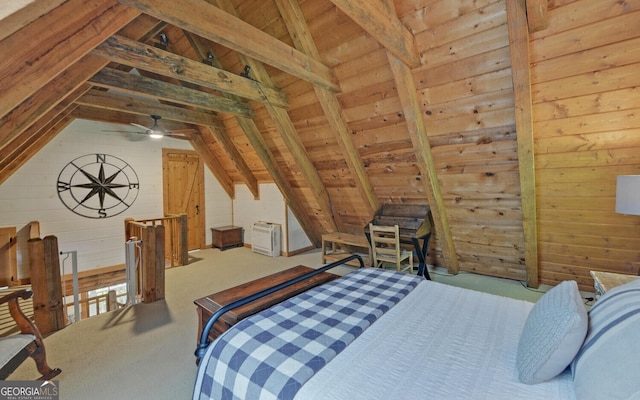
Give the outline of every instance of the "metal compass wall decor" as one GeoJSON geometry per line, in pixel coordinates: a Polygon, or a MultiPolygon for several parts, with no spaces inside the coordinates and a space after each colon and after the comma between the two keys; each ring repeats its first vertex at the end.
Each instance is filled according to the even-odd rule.
{"type": "Polygon", "coordinates": [[[88,154],[77,158],[68,163],[59,174],[57,182],[57,190],[59,198],[68,209],[77,214],[89,218],[105,218],[114,216],[123,212],[131,206],[137,197],[139,188],[139,180],[134,170],[128,163],[117,157],[99,153],[97,154],[88,154]]]}

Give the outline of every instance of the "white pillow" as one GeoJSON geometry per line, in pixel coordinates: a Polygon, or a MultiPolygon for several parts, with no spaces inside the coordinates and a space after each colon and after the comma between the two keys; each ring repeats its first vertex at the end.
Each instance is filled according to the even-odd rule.
{"type": "Polygon", "coordinates": [[[640,279],[637,280],[614,288],[598,299],[589,312],[589,332],[583,345],[572,364],[576,397],[582,400],[611,399],[640,399],[640,279]]]}
{"type": "Polygon", "coordinates": [[[588,325],[588,316],[576,282],[572,281],[564,281],[543,295],[536,303],[530,312],[525,323],[520,339],[517,351],[516,364],[519,381],[528,384],[533,384],[545,381],[558,375],[566,369],[580,349],[587,333],[588,325]]]}

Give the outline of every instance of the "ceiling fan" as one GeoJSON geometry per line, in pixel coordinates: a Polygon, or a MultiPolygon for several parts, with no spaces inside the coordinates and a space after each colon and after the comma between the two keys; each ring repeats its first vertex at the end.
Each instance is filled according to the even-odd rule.
{"type": "Polygon", "coordinates": [[[141,132],[135,132],[135,133],[147,135],[152,138],[157,139],[162,138],[166,136],[176,136],[176,134],[183,134],[192,133],[196,131],[194,129],[190,129],[170,131],[166,131],[159,126],[158,122],[162,117],[158,115],[149,115],[154,120],[153,125],[149,128],[139,124],[135,123],[131,123],[131,125],[144,130],[141,132]]]}
{"type": "Polygon", "coordinates": [[[135,123],[130,124],[142,131],[104,131],[107,132],[117,132],[125,136],[128,140],[135,141],[144,140],[149,138],[158,139],[165,137],[171,137],[179,139],[189,139],[193,136],[189,135],[199,132],[195,129],[191,128],[189,129],[173,130],[169,131],[165,130],[159,126],[158,122],[162,117],[154,114],[149,116],[154,120],[152,127],[148,127],[135,123]]]}

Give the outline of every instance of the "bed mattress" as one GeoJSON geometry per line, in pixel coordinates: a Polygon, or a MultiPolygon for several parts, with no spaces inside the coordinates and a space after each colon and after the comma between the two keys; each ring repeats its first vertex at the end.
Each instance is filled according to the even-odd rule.
{"type": "Polygon", "coordinates": [[[571,374],[567,371],[552,380],[534,385],[526,385],[518,381],[515,363],[520,334],[533,303],[526,302],[446,285],[431,281],[424,281],[398,304],[380,318],[328,364],[314,375],[298,392],[295,400],[328,399],[362,400],[383,399],[558,399],[567,400],[575,398],[571,374]]]}

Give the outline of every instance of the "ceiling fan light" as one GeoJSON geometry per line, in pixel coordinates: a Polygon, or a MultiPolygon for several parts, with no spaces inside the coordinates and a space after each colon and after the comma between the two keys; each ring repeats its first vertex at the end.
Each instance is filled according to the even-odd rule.
{"type": "Polygon", "coordinates": [[[160,139],[164,137],[164,134],[161,132],[154,131],[149,134],[150,137],[156,139],[160,139]]]}

